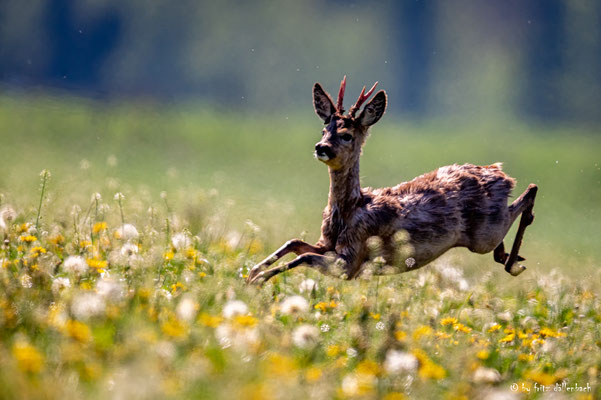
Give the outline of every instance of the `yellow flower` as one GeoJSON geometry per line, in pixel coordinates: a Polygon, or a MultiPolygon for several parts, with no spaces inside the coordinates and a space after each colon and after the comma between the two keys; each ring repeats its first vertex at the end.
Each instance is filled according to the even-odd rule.
{"type": "Polygon", "coordinates": [[[81,322],[73,320],[70,320],[66,322],[64,329],[67,335],[80,342],[88,342],[91,338],[91,331],[89,327],[85,324],[81,322]]]}
{"type": "Polygon", "coordinates": [[[185,286],[180,282],[178,282],[176,283],[171,285],[171,291],[173,294],[177,292],[179,290],[177,289],[185,290],[185,286]]]}
{"type": "Polygon", "coordinates": [[[529,362],[533,360],[534,358],[534,354],[519,354],[518,359],[520,361],[529,362]]]}
{"type": "Polygon", "coordinates": [[[57,234],[49,238],[48,241],[53,244],[58,246],[59,245],[64,243],[65,239],[60,233],[57,233],[57,234]]]}
{"type": "Polygon", "coordinates": [[[436,331],[435,334],[436,338],[439,339],[446,339],[451,338],[451,335],[449,333],[441,331],[436,331]]]}
{"type": "Polygon", "coordinates": [[[333,300],[329,302],[320,302],[315,305],[314,308],[323,312],[336,308],[339,305],[333,300]]]}
{"type": "Polygon", "coordinates": [[[251,327],[256,325],[258,321],[255,317],[248,315],[237,315],[234,319],[235,323],[239,325],[245,327],[251,327]]]}
{"type": "Polygon", "coordinates": [[[370,316],[375,320],[380,320],[381,316],[381,314],[379,313],[371,313],[370,311],[370,316]]]}
{"type": "Polygon", "coordinates": [[[553,337],[555,338],[564,337],[568,336],[565,333],[556,331],[552,329],[547,327],[544,327],[540,329],[540,335],[544,337],[553,337]]]}
{"type": "Polygon", "coordinates": [[[413,334],[413,338],[416,340],[420,339],[423,336],[428,336],[432,335],[433,331],[431,327],[429,326],[423,325],[419,327],[414,330],[413,334]]]}
{"type": "Polygon", "coordinates": [[[394,337],[395,335],[396,340],[400,341],[404,341],[406,338],[407,337],[407,333],[406,332],[401,330],[398,330],[394,332],[394,337]]]}
{"type": "Polygon", "coordinates": [[[32,257],[37,257],[42,254],[45,254],[47,251],[44,247],[36,246],[30,250],[32,257]]]}
{"type": "Polygon", "coordinates": [[[173,259],[174,257],[174,252],[170,250],[164,253],[164,259],[167,261],[169,261],[173,259]]]}
{"type": "Polygon", "coordinates": [[[541,385],[548,386],[553,384],[559,379],[553,375],[544,372],[538,371],[529,371],[525,373],[525,377],[541,385]]]}
{"type": "Polygon", "coordinates": [[[316,367],[309,367],[305,372],[305,378],[308,383],[313,383],[318,382],[322,375],[322,371],[320,368],[316,367]]]}
{"type": "Polygon", "coordinates": [[[329,345],[326,350],[326,355],[329,357],[334,357],[339,354],[342,350],[342,349],[340,346],[336,345],[329,345]]]}
{"type": "Polygon", "coordinates": [[[24,342],[16,342],[13,346],[12,351],[13,355],[17,361],[18,366],[21,371],[28,373],[36,373],[40,372],[43,368],[44,364],[44,357],[36,348],[29,344],[24,342]]]}
{"type": "Polygon", "coordinates": [[[223,318],[219,316],[213,316],[207,313],[201,313],[198,319],[198,322],[202,325],[213,328],[215,328],[222,322],[223,318]]]}
{"type": "Polygon", "coordinates": [[[487,331],[489,332],[487,333],[492,333],[496,331],[501,329],[501,325],[499,324],[494,324],[494,325],[490,327],[487,331]]]}
{"type": "Polygon", "coordinates": [[[481,350],[476,354],[477,358],[482,359],[480,360],[485,360],[489,358],[490,354],[487,350],[481,350]]]}
{"type": "Polygon", "coordinates": [[[369,360],[363,360],[358,364],[355,371],[361,374],[374,375],[378,375],[380,372],[380,368],[378,364],[373,361],[369,360]]]}
{"type": "Polygon", "coordinates": [[[92,245],[91,241],[87,240],[83,240],[79,242],[79,244],[80,248],[84,249],[92,245]]]}
{"type": "Polygon", "coordinates": [[[397,392],[389,392],[391,393],[387,393],[383,398],[383,400],[404,400],[407,398],[404,394],[397,392]]]}
{"type": "Polygon", "coordinates": [[[181,338],[186,336],[188,330],[186,325],[177,319],[175,318],[170,318],[161,325],[161,330],[165,335],[170,336],[174,338],[181,338]]]}
{"type": "Polygon", "coordinates": [[[263,246],[261,242],[255,239],[253,240],[252,240],[249,246],[248,251],[250,255],[258,254],[259,253],[263,250],[263,246]]]}
{"type": "Polygon", "coordinates": [[[96,234],[107,229],[107,223],[103,221],[102,222],[98,222],[93,225],[92,231],[95,235],[96,234]]]}
{"type": "Polygon", "coordinates": [[[515,333],[509,333],[509,334],[499,340],[499,343],[508,343],[513,341],[515,337],[515,333]]]}
{"type": "Polygon", "coordinates": [[[272,353],[267,357],[266,361],[266,370],[269,375],[272,375],[291,378],[295,376],[297,372],[297,366],[293,359],[285,355],[280,354],[276,353],[272,353]]]}
{"type": "Polygon", "coordinates": [[[106,267],[107,267],[108,263],[106,260],[102,260],[97,258],[89,258],[87,259],[86,260],[87,264],[92,268],[94,268],[98,273],[102,273],[106,267]]]}
{"type": "Polygon", "coordinates": [[[19,240],[23,242],[30,243],[37,241],[37,237],[32,235],[23,235],[19,237],[19,240]]]}
{"type": "Polygon", "coordinates": [[[454,329],[458,331],[466,333],[470,333],[472,330],[472,329],[460,323],[455,323],[453,326],[454,329]]]}
{"type": "Polygon", "coordinates": [[[446,325],[453,325],[457,323],[459,323],[458,322],[457,318],[451,317],[448,317],[444,318],[440,321],[441,325],[445,326],[446,325]]]}
{"type": "Polygon", "coordinates": [[[446,372],[444,368],[432,361],[424,351],[420,349],[414,349],[412,352],[415,357],[419,360],[420,365],[418,373],[420,377],[438,380],[446,377],[446,372]]]}

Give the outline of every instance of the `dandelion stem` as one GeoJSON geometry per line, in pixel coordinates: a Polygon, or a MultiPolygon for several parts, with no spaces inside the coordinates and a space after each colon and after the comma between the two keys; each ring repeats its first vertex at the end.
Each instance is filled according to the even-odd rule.
{"type": "Polygon", "coordinates": [[[378,310],[378,301],[379,287],[379,283],[380,275],[376,276],[376,286],[375,303],[375,311],[377,314],[378,310]]]}
{"type": "Polygon", "coordinates": [[[118,201],[120,212],[122,224],[122,227],[125,223],[123,210],[122,203],[122,196],[119,196],[118,199],[118,201]]]}
{"type": "Polygon", "coordinates": [[[37,211],[36,221],[35,225],[36,231],[38,230],[41,211],[42,206],[45,192],[46,184],[50,176],[50,174],[48,170],[43,170],[40,175],[42,179],[42,183],[40,199],[37,211]]]}

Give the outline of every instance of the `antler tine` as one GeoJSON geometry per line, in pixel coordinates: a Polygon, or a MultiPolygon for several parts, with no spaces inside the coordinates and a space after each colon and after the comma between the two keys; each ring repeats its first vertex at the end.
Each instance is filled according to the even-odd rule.
{"type": "Polygon", "coordinates": [[[352,117],[359,109],[362,105],[373,93],[375,89],[378,84],[378,80],[365,95],[365,89],[366,87],[364,86],[356,102],[351,108],[349,112],[349,113],[352,117]]]}
{"type": "Polygon", "coordinates": [[[338,96],[337,105],[337,111],[338,111],[342,114],[344,111],[343,107],[343,103],[346,85],[346,74],[341,82],[341,83],[338,96]]]}

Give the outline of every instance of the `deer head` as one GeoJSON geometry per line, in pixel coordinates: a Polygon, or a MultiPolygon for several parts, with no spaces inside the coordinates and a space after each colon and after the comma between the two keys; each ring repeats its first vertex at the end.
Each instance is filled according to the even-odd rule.
{"type": "Polygon", "coordinates": [[[344,115],[343,103],[346,84],[346,75],[342,80],[336,106],[330,96],[319,83],[315,83],[313,90],[314,107],[317,114],[324,122],[325,127],[322,131],[322,139],[315,145],[315,157],[334,170],[351,167],[359,157],[367,135],[368,128],[379,120],[385,112],[387,101],[386,92],[381,89],[367,104],[360,113],[356,115],[363,104],[371,96],[378,82],[366,94],[364,87],[356,102],[350,109],[348,114],[344,115]]]}

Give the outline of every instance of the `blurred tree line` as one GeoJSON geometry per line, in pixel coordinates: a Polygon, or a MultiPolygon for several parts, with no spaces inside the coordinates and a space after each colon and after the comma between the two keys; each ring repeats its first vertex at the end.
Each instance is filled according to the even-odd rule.
{"type": "Polygon", "coordinates": [[[359,2],[336,0],[277,1],[273,0],[240,1],[160,0],[0,0],[0,83],[11,90],[56,89],[99,97],[147,97],[170,101],[197,99],[231,108],[263,111],[289,109],[310,104],[311,83],[321,81],[333,94],[343,74],[349,75],[349,103],[363,85],[379,80],[390,96],[390,111],[416,118],[451,116],[473,119],[511,115],[532,120],[596,123],[601,122],[601,2],[593,0],[507,0],[501,1],[445,0],[359,2]]]}

